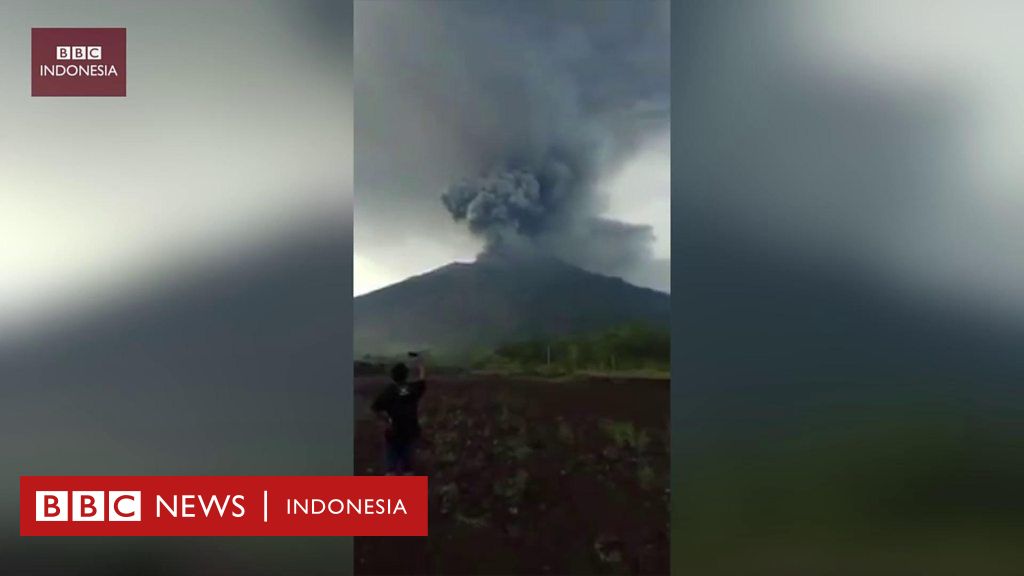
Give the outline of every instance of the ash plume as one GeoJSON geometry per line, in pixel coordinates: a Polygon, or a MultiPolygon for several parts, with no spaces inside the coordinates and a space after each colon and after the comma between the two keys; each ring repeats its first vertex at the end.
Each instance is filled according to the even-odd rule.
{"type": "Polygon", "coordinates": [[[549,158],[534,166],[518,167],[502,167],[476,178],[466,178],[450,186],[442,196],[442,202],[456,221],[465,222],[471,232],[485,238],[487,249],[498,249],[522,243],[556,231],[574,210],[581,210],[586,197],[585,182],[579,168],[559,159],[549,158]]]}
{"type": "Polygon", "coordinates": [[[581,175],[565,163],[552,160],[533,169],[511,168],[494,171],[480,178],[463,180],[451,186],[442,196],[442,202],[456,221],[464,222],[472,232],[486,239],[484,254],[553,256],[591,269],[620,271],[649,256],[649,247],[654,238],[650,226],[631,224],[595,216],[587,205],[593,195],[581,179],[581,175]]]}
{"type": "MultiPolygon", "coordinates": [[[[485,252],[501,251],[532,252],[556,256],[586,267],[618,273],[648,256],[653,236],[650,228],[601,218],[601,195],[595,187],[599,166],[612,166],[635,147],[637,140],[643,137],[645,118],[635,112],[642,101],[662,97],[656,79],[643,77],[650,70],[622,66],[605,69],[604,75],[580,74],[580,70],[612,56],[597,50],[611,30],[598,25],[577,28],[582,36],[576,41],[591,50],[558,63],[550,72],[549,82],[530,82],[530,67],[515,70],[525,77],[522,86],[529,101],[542,103],[546,111],[558,111],[561,122],[509,115],[504,129],[513,134],[520,123],[531,127],[529,132],[504,149],[496,149],[497,166],[449,185],[441,200],[455,221],[464,222],[471,232],[485,239],[485,252]],[[600,95],[604,86],[604,101],[587,101],[587,95],[600,95]],[[652,89],[651,95],[628,89],[652,89]],[[561,91],[550,90],[560,82],[565,83],[561,91]]],[[[623,43],[634,42],[633,49],[644,44],[639,34],[643,26],[636,27],[637,36],[620,39],[623,43]]],[[[620,8],[614,4],[606,4],[606,8],[620,8]]],[[[645,8],[659,8],[655,2],[645,8]]]]}
{"type": "MultiPolygon", "coordinates": [[[[405,212],[416,215],[404,229],[421,227],[432,239],[450,228],[439,221],[429,222],[426,213],[437,214],[438,190],[445,211],[439,213],[462,224],[484,243],[484,253],[513,251],[556,257],[596,272],[620,275],[649,259],[653,235],[650,227],[617,221],[606,216],[607,200],[600,183],[651,139],[667,133],[669,108],[669,45],[668,2],[385,2],[358,4],[356,18],[375,34],[356,38],[357,59],[375,74],[357,80],[357,97],[363,104],[356,122],[357,150],[357,190],[381,191],[357,195],[357,234],[373,234],[364,215],[379,207],[381,218],[394,216],[395,199],[401,197],[405,212]]],[[[387,242],[386,234],[356,243],[387,242]]]]}
{"type": "Polygon", "coordinates": [[[542,190],[547,191],[536,174],[523,170],[510,170],[496,173],[474,180],[468,180],[452,185],[441,199],[455,220],[464,221],[474,233],[485,235],[489,242],[499,242],[502,237],[508,234],[531,234],[544,225],[544,219],[550,205],[558,201],[557,192],[541,195],[542,190]]]}

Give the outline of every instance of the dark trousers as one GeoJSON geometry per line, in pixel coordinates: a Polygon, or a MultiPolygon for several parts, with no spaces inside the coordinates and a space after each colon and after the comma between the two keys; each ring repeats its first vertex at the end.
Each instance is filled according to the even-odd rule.
{"type": "Polygon", "coordinates": [[[412,472],[412,468],[415,440],[405,440],[385,439],[385,462],[386,472],[392,474],[406,474],[412,472]]]}

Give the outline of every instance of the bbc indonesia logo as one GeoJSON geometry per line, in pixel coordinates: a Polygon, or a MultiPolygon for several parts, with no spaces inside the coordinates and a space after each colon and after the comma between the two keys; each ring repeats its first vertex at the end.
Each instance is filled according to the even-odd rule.
{"type": "Polygon", "coordinates": [[[31,96],[126,96],[127,37],[125,28],[32,28],[31,41],[32,45],[31,54],[32,65],[31,96]]]}
{"type": "Polygon", "coordinates": [[[118,76],[118,71],[116,65],[109,65],[97,62],[102,60],[103,51],[102,46],[55,46],[56,55],[55,59],[58,63],[40,65],[40,77],[63,77],[68,76],[72,77],[81,76],[85,77],[102,76],[118,76]]]}
{"type": "Polygon", "coordinates": [[[141,521],[141,491],[35,491],[35,521],[40,522],[115,522],[119,521],[132,522],[141,521]]]}

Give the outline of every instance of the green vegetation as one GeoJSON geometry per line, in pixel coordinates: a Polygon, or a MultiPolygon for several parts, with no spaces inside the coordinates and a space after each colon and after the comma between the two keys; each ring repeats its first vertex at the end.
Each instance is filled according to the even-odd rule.
{"type": "Polygon", "coordinates": [[[530,340],[502,345],[475,363],[477,368],[514,372],[552,375],[585,372],[628,372],[667,373],[670,365],[670,335],[668,331],[641,324],[628,324],[601,332],[557,338],[530,340]]]}
{"type": "Polygon", "coordinates": [[[642,454],[647,449],[650,439],[646,431],[637,429],[632,422],[625,421],[601,420],[601,427],[610,438],[616,448],[633,452],[638,456],[642,454]]]}
{"type": "Polygon", "coordinates": [[[633,422],[604,419],[598,424],[610,441],[601,454],[611,465],[625,469],[635,469],[635,478],[638,486],[644,490],[651,490],[657,487],[659,483],[659,478],[650,461],[651,443],[651,437],[647,430],[635,426],[633,422]]]}

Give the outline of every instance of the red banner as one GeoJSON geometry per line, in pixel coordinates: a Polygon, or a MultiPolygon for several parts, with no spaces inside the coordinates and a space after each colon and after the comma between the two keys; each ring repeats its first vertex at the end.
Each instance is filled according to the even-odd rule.
{"type": "Polygon", "coordinates": [[[20,532],[22,536],[426,536],[428,523],[427,476],[390,477],[182,476],[23,476],[20,480],[20,532]]]}

